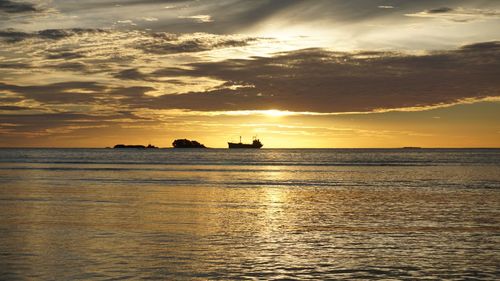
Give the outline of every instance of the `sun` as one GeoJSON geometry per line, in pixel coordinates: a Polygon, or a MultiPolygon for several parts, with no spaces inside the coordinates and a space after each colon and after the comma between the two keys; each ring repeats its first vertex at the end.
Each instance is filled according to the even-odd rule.
{"type": "Polygon", "coordinates": [[[265,110],[261,111],[262,114],[271,117],[279,117],[288,116],[293,114],[292,112],[279,110],[273,109],[269,110],[265,110]]]}

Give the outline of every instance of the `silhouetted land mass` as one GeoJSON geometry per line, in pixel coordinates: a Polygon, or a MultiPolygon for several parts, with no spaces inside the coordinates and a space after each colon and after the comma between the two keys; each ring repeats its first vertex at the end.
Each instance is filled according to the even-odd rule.
{"type": "Polygon", "coordinates": [[[172,144],[174,148],[206,148],[204,145],[194,140],[180,139],[176,139],[172,144]]]}
{"type": "Polygon", "coordinates": [[[403,147],[403,149],[421,149],[421,147],[407,146],[408,147],[403,147]]]}
{"type": "Polygon", "coordinates": [[[148,146],[140,145],[130,145],[118,144],[114,146],[114,149],[157,149],[159,148],[155,146],[150,144],[148,146]]]}

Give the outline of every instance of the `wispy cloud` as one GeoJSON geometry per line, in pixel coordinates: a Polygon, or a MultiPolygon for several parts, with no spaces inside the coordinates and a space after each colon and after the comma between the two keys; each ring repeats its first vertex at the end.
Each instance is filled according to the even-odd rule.
{"type": "Polygon", "coordinates": [[[121,24],[128,25],[137,26],[137,24],[131,20],[129,19],[125,20],[120,20],[116,21],[117,24],[121,24]]]}
{"type": "Polygon", "coordinates": [[[184,19],[191,19],[199,23],[209,23],[214,21],[210,15],[194,15],[192,16],[180,16],[177,18],[184,19]]]}
{"type": "Polygon", "coordinates": [[[4,41],[12,43],[22,41],[28,39],[44,39],[57,40],[66,38],[71,37],[77,35],[85,35],[91,33],[97,33],[108,32],[102,29],[73,28],[71,29],[48,29],[35,32],[26,32],[20,31],[13,29],[0,30],[0,39],[3,39],[4,41]]]}
{"type": "Polygon", "coordinates": [[[489,19],[500,19],[500,11],[496,10],[488,9],[479,9],[461,8],[439,7],[441,8],[430,9],[415,13],[406,14],[406,16],[411,17],[433,18],[446,20],[456,22],[469,22],[478,20],[489,19]]]}
{"type": "Polygon", "coordinates": [[[154,17],[142,17],[144,18],[140,18],[145,21],[152,22],[158,21],[158,18],[154,17]]]}
{"type": "MultiPolygon", "coordinates": [[[[102,44],[104,39],[106,44],[111,44],[110,48],[120,45],[123,47],[133,47],[147,52],[160,53],[173,53],[196,52],[205,51],[213,49],[229,47],[244,46],[259,39],[254,37],[239,35],[222,35],[202,33],[182,34],[178,34],[163,32],[123,31],[108,29],[90,29],[74,28],[72,29],[51,29],[34,32],[24,32],[11,29],[4,30],[0,30],[0,39],[8,43],[15,43],[29,39],[36,39],[36,42],[30,42],[30,44],[36,44],[47,45],[43,40],[61,40],[58,42],[51,42],[52,47],[63,43],[74,43],[73,50],[75,52],[82,43],[96,45],[102,44]],[[74,37],[66,42],[62,39],[68,39],[74,37]]],[[[132,24],[133,22],[129,20],[124,20],[120,23],[132,24]]]]}
{"type": "MultiPolygon", "coordinates": [[[[26,72],[68,71],[76,73],[109,73],[114,75],[118,72],[127,70],[133,65],[137,66],[158,67],[165,64],[169,64],[169,59],[161,57],[167,55],[186,55],[191,54],[191,60],[196,60],[196,53],[213,51],[226,48],[244,47],[257,42],[262,39],[240,35],[221,35],[201,33],[187,34],[176,34],[161,32],[129,31],[122,31],[110,29],[78,29],[54,29],[31,32],[24,32],[11,29],[0,31],[0,56],[4,55],[0,64],[0,71],[7,68],[11,71],[1,73],[4,78],[11,77],[26,78],[26,72]],[[152,65],[151,60],[155,61],[152,65]]],[[[123,72],[122,79],[132,78],[133,72],[123,72]]]]}

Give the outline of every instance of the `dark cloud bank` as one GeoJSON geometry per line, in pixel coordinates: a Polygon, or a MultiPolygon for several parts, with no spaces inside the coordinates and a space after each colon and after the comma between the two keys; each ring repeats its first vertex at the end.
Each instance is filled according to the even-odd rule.
{"type": "Polygon", "coordinates": [[[16,13],[20,13],[35,12],[39,11],[37,7],[32,3],[15,1],[5,0],[0,0],[0,12],[13,14],[16,13]]]}
{"type": "Polygon", "coordinates": [[[476,9],[457,7],[459,8],[443,7],[439,7],[441,8],[428,9],[418,13],[406,14],[406,16],[415,17],[440,18],[455,22],[461,22],[463,23],[475,21],[488,18],[492,19],[496,19],[500,18],[500,11],[493,9],[476,9]]]}
{"type": "Polygon", "coordinates": [[[77,35],[81,35],[91,33],[91,34],[100,33],[105,33],[110,31],[102,29],[73,28],[71,29],[48,29],[35,32],[26,32],[20,31],[13,29],[0,30],[0,39],[8,43],[16,43],[25,40],[34,38],[36,39],[40,39],[57,40],[66,38],[77,35]]]}
{"type": "Polygon", "coordinates": [[[463,99],[472,98],[477,99],[499,95],[500,81],[500,42],[486,42],[464,46],[458,50],[437,52],[422,56],[407,55],[396,53],[368,52],[353,53],[333,52],[320,49],[310,49],[280,54],[272,58],[256,57],[251,60],[228,60],[220,62],[189,64],[190,69],[163,69],[149,74],[135,73],[145,79],[153,77],[177,76],[210,77],[226,81],[226,86],[237,85],[250,86],[233,90],[228,87],[201,93],[197,92],[178,95],[166,95],[156,98],[154,103],[145,103],[140,106],[159,108],[181,108],[195,110],[229,110],[278,109],[297,111],[328,112],[364,112],[382,109],[429,106],[456,102],[463,99]]]}
{"type": "Polygon", "coordinates": [[[368,112],[380,109],[393,109],[409,107],[421,107],[452,103],[465,99],[477,99],[500,96],[500,42],[486,42],[463,46],[456,50],[436,52],[425,55],[412,55],[390,52],[334,52],[321,49],[308,49],[278,54],[273,57],[255,57],[249,60],[233,59],[217,62],[187,64],[185,68],[164,68],[148,73],[132,68],[113,75],[125,83],[129,80],[155,81],[159,83],[159,78],[206,77],[226,81],[224,85],[208,91],[166,95],[153,97],[146,94],[156,89],[149,87],[120,87],[88,82],[70,82],[36,86],[18,86],[6,83],[0,84],[0,90],[12,92],[25,98],[48,104],[114,104],[121,109],[137,110],[142,108],[157,109],[182,109],[206,111],[257,110],[274,109],[331,113],[356,112],[368,112]]]}

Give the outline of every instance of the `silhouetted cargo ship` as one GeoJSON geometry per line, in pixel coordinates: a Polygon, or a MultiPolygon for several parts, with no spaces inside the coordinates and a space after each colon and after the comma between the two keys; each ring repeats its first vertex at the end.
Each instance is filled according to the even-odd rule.
{"type": "Polygon", "coordinates": [[[241,136],[240,137],[240,142],[238,143],[236,143],[228,142],[228,145],[229,149],[259,149],[264,146],[263,145],[260,141],[260,140],[254,137],[252,144],[245,144],[241,142],[241,136]]]}

